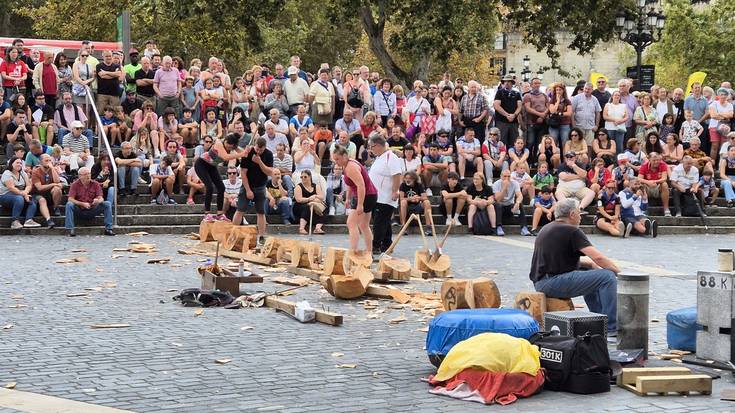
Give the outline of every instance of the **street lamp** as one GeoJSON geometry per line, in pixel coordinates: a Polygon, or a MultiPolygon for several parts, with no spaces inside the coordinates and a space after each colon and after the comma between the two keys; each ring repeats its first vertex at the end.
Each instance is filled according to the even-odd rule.
{"type": "Polygon", "coordinates": [[[539,67],[538,71],[536,72],[536,76],[539,80],[543,81],[544,71],[542,67],[539,67]]]}
{"type": "Polygon", "coordinates": [[[532,72],[529,70],[530,64],[530,59],[528,55],[525,55],[523,59],[522,60],[523,69],[521,73],[522,79],[524,82],[528,82],[530,80],[532,72]]]}
{"type": "Polygon", "coordinates": [[[636,5],[635,9],[631,11],[621,10],[616,16],[615,22],[619,32],[619,39],[624,42],[634,47],[637,55],[636,66],[636,74],[638,87],[640,88],[641,80],[641,72],[642,54],[645,49],[652,44],[660,40],[665,21],[665,17],[662,11],[660,11],[660,0],[636,0],[636,5]]]}

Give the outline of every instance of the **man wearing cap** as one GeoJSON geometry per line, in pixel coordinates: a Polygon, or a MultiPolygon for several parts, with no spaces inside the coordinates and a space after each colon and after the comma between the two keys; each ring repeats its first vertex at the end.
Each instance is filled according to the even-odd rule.
{"type": "Polygon", "coordinates": [[[565,155],[565,162],[558,167],[558,174],[559,182],[556,192],[556,197],[559,202],[567,198],[576,198],[579,202],[580,213],[584,215],[588,213],[584,209],[594,200],[595,192],[586,187],[587,171],[577,163],[577,154],[573,151],[568,151],[565,155]]]}
{"type": "Polygon", "coordinates": [[[305,80],[299,77],[299,69],[294,66],[290,66],[287,71],[288,79],[284,82],[283,87],[286,98],[289,105],[289,118],[296,115],[297,109],[299,105],[304,105],[309,93],[309,86],[305,80]]]}
{"type": "Polygon", "coordinates": [[[76,170],[83,166],[90,167],[94,164],[94,159],[90,152],[90,145],[88,139],[82,134],[84,127],[83,122],[76,120],[71,123],[71,132],[65,135],[62,141],[62,145],[65,152],[70,154],[70,170],[76,170]]]}
{"type": "Polygon", "coordinates": [[[493,105],[496,114],[495,119],[495,126],[500,130],[501,134],[500,139],[506,145],[512,145],[519,135],[518,122],[518,117],[522,108],[522,98],[519,92],[513,89],[514,82],[512,75],[505,75],[502,79],[502,86],[496,93],[493,105]]]}
{"type": "Polygon", "coordinates": [[[56,107],[56,102],[58,90],[58,70],[55,64],[53,63],[54,55],[49,52],[44,52],[44,59],[42,63],[36,65],[33,71],[33,84],[35,89],[34,98],[38,92],[45,96],[44,100],[47,105],[52,108],[56,107]]]}
{"type": "MultiPolygon", "coordinates": [[[[54,140],[54,129],[53,124],[54,112],[54,108],[46,102],[46,96],[43,90],[37,89],[33,92],[35,102],[31,108],[32,117],[31,121],[33,127],[32,132],[34,139],[38,140],[49,145],[52,145],[54,140]],[[41,139],[40,136],[45,129],[45,139],[41,139]]],[[[43,65],[39,65],[36,67],[40,67],[43,65]]]]}
{"type": "Polygon", "coordinates": [[[126,93],[133,91],[136,91],[135,73],[142,68],[142,66],[139,61],[139,51],[135,48],[131,47],[128,52],[129,56],[130,63],[126,64],[123,69],[125,73],[125,77],[126,87],[125,86],[126,93]]]}
{"type": "Polygon", "coordinates": [[[460,111],[461,115],[460,124],[466,128],[470,128],[474,130],[475,137],[480,141],[484,141],[485,135],[485,125],[488,112],[488,107],[485,98],[480,91],[480,84],[473,80],[469,82],[469,92],[463,96],[460,102],[460,111]]]}
{"type": "Polygon", "coordinates": [[[179,109],[179,99],[181,87],[181,79],[178,70],[173,68],[173,62],[171,56],[163,56],[162,65],[155,73],[153,87],[156,94],[156,111],[158,116],[162,116],[165,109],[169,107],[173,108],[178,117],[179,109]]]}
{"type": "MultiPolygon", "coordinates": [[[[77,120],[86,126],[87,118],[84,112],[78,105],[73,103],[72,95],[71,92],[63,92],[61,96],[62,104],[57,107],[54,114],[54,128],[57,132],[57,142],[62,142],[65,135],[69,133],[71,129],[71,122],[77,120]]],[[[93,132],[88,128],[84,128],[83,133],[88,139],[90,146],[93,146],[93,132]]]]}

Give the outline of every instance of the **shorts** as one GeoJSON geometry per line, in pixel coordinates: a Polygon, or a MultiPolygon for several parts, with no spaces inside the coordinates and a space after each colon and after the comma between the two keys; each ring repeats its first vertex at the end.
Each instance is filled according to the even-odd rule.
{"type": "Polygon", "coordinates": [[[455,162],[454,159],[454,157],[450,155],[447,155],[442,157],[442,161],[445,161],[450,164],[455,162]]]}
{"type": "Polygon", "coordinates": [[[586,141],[587,145],[591,147],[594,140],[595,134],[594,130],[590,129],[582,129],[584,140],[586,141]]]}
{"type": "Polygon", "coordinates": [[[408,214],[423,214],[424,210],[422,201],[417,203],[408,203],[407,206],[407,210],[408,214]]]}
{"type": "Polygon", "coordinates": [[[648,196],[654,198],[661,198],[660,191],[660,184],[656,186],[651,188],[652,187],[645,186],[648,196]]]}
{"type": "Polygon", "coordinates": [[[252,200],[247,199],[245,188],[243,187],[238,194],[237,207],[238,212],[244,213],[253,202],[254,206],[255,204],[256,214],[266,214],[266,202],[267,202],[265,186],[255,188],[251,188],[254,195],[252,200]]]}
{"type": "Polygon", "coordinates": [[[375,209],[377,202],[377,194],[366,194],[365,197],[363,204],[363,209],[365,213],[370,213],[375,209]]]}
{"type": "Polygon", "coordinates": [[[622,217],[622,221],[626,226],[629,224],[634,224],[644,220],[648,218],[645,216],[637,216],[635,217],[622,217]]]}
{"type": "Polygon", "coordinates": [[[563,188],[559,186],[556,191],[556,194],[560,194],[566,198],[575,198],[580,200],[586,196],[590,190],[589,188],[585,187],[579,188],[581,189],[574,190],[570,188],[563,188]]]}
{"type": "Polygon", "coordinates": [[[708,129],[709,133],[709,139],[710,143],[719,143],[724,141],[726,137],[724,137],[719,133],[718,128],[711,128],[711,127],[708,129]]]}

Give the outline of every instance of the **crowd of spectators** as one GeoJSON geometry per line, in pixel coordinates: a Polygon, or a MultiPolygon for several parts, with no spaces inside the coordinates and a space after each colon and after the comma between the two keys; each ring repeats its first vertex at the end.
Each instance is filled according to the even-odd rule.
{"type": "MultiPolygon", "coordinates": [[[[730,132],[733,121],[733,91],[728,81],[713,89],[694,82],[687,97],[681,88],[652,87],[649,91],[631,91],[632,80],[622,79],[612,88],[602,76],[570,96],[566,85],[558,81],[543,90],[540,78],[518,84],[513,76],[504,76],[491,99],[476,80],[453,79],[447,72],[439,83],[413,82],[410,91],[364,66],[348,70],[324,62],[313,74],[303,70],[299,56],[292,56],[288,64],[259,64],[239,75],[230,72],[220,58],[184,60],[158,51],[154,42],[147,42],[144,51],[94,53],[93,44],[84,41],[77,55],[26,53],[19,38],[0,64],[0,120],[7,163],[0,187],[0,202],[12,210],[12,228],[38,226],[33,217],[37,209],[51,227],[62,198],[84,174],[99,184],[102,202],[114,203],[118,197],[136,197],[140,185],[150,186],[152,204],[177,204],[176,195],[185,194],[186,203],[193,206],[210,185],[191,165],[198,158],[212,152],[213,145],[231,135],[248,151],[261,137],[273,159],[262,201],[248,198],[249,206],[299,226],[302,233],[313,223],[315,233],[323,233],[324,215],[342,215],[351,209],[354,196],[345,188],[341,168],[330,160],[336,146],[345,147],[350,157],[370,167],[375,158],[369,138],[382,135],[389,150],[401,159],[403,174],[396,225],[414,213],[422,214],[428,228],[432,220],[430,197],[437,195],[444,224],[459,225],[466,210],[467,225],[475,230],[475,221],[491,226],[491,234],[504,235],[503,224],[516,219],[523,235],[533,235],[552,218],[557,200],[576,198],[584,215],[597,203],[595,226],[611,235],[656,234],[657,223],[646,216],[649,198],[660,198],[665,216],[704,215],[721,190],[731,208],[735,203],[735,133],[730,132]],[[93,155],[97,137],[103,130],[114,150],[114,157],[93,155]],[[96,106],[101,126],[89,121],[90,101],[96,106]],[[528,204],[533,212],[529,231],[523,206],[528,204]],[[312,214],[314,202],[324,203],[324,213],[312,214]]],[[[239,219],[237,193],[241,191],[243,174],[236,158],[224,164],[225,217],[239,219]]],[[[80,214],[76,207],[101,213],[97,196],[78,202],[71,198],[65,210],[80,214]]]]}

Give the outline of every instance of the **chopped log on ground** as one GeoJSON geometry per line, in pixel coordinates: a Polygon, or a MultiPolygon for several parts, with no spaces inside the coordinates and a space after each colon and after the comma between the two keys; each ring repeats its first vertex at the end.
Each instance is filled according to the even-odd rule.
{"type": "Polygon", "coordinates": [[[199,236],[201,242],[217,241],[224,242],[230,231],[233,226],[232,222],[220,221],[209,222],[203,220],[200,224],[200,229],[199,236]]]}
{"type": "Polygon", "coordinates": [[[575,306],[570,298],[556,298],[546,297],[546,312],[563,311],[571,311],[575,310],[575,306]]]}
{"type": "Polygon", "coordinates": [[[367,287],[374,277],[369,269],[362,267],[357,267],[351,274],[347,275],[333,274],[320,277],[320,282],[328,292],[336,298],[347,299],[357,298],[365,294],[367,287]]]}
{"type": "Polygon", "coordinates": [[[425,272],[434,277],[444,277],[448,276],[450,272],[451,260],[448,255],[442,254],[436,261],[432,261],[428,250],[417,250],[414,257],[414,266],[417,270],[425,272]]]}
{"type": "Polygon", "coordinates": [[[231,251],[242,252],[244,253],[256,247],[257,239],[257,226],[253,225],[239,226],[233,226],[222,244],[223,248],[231,251]]]}
{"type": "Polygon", "coordinates": [[[514,307],[528,312],[537,322],[542,323],[543,319],[543,314],[546,310],[546,298],[544,293],[538,292],[521,292],[516,295],[514,302],[514,307]]]}
{"type": "Polygon", "coordinates": [[[344,268],[342,264],[344,257],[347,253],[347,249],[343,248],[332,247],[328,247],[326,253],[324,261],[324,275],[345,275],[344,268]]]}
{"type": "Polygon", "coordinates": [[[466,280],[447,280],[442,283],[440,295],[442,303],[445,310],[465,309],[470,308],[466,300],[465,295],[466,288],[468,281],[466,280]]]}
{"type": "Polygon", "coordinates": [[[501,298],[499,290],[495,282],[487,279],[479,278],[480,279],[468,280],[465,292],[465,298],[470,308],[499,308],[501,303],[501,298]]]}

